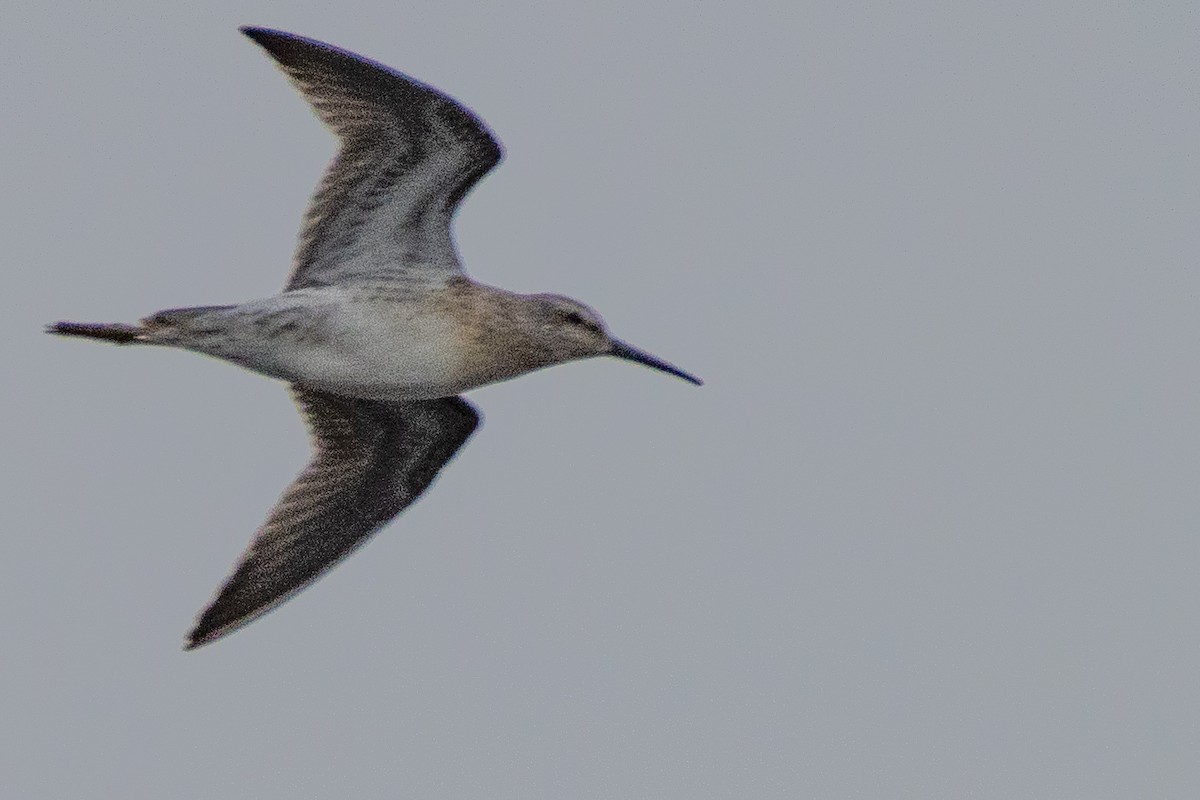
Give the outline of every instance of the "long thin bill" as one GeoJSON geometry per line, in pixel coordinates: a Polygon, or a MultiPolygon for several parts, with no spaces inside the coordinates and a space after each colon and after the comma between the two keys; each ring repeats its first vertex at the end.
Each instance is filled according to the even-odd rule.
{"type": "Polygon", "coordinates": [[[703,385],[703,381],[665,361],[661,360],[622,341],[613,339],[612,348],[609,354],[616,357],[642,364],[678,377],[696,385],[703,385]]]}

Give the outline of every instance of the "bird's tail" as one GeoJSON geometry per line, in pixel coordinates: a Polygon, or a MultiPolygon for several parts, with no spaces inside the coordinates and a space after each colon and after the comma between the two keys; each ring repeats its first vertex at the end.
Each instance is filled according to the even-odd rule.
{"type": "Polygon", "coordinates": [[[235,306],[200,306],[162,310],[141,320],[139,324],[111,323],[87,323],[64,321],[48,325],[45,332],[58,335],[98,339],[119,344],[143,343],[165,345],[189,346],[206,337],[219,333],[228,324],[226,313],[235,306]]]}
{"type": "Polygon", "coordinates": [[[141,339],[144,333],[144,328],[139,325],[132,325],[121,323],[85,323],[62,321],[47,326],[46,332],[58,335],[91,338],[108,341],[118,344],[129,344],[137,342],[141,339]]]}

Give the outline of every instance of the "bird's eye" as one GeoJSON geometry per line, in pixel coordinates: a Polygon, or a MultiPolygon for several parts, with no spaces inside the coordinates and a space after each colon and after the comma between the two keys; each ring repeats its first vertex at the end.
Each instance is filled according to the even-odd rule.
{"type": "Polygon", "coordinates": [[[597,333],[601,332],[601,328],[599,324],[592,319],[575,310],[560,309],[557,313],[558,318],[562,324],[584,329],[588,331],[597,333]]]}

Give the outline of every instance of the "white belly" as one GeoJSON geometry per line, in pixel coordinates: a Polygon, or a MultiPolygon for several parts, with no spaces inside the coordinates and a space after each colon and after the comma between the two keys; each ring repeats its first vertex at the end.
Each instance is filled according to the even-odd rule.
{"type": "Polygon", "coordinates": [[[464,390],[459,339],[446,317],[433,314],[404,314],[389,303],[376,307],[345,306],[333,322],[332,336],[327,342],[295,352],[296,380],[312,387],[347,396],[385,400],[425,399],[453,395],[464,390]]]}
{"type": "Polygon", "coordinates": [[[339,288],[330,288],[297,291],[240,306],[238,329],[244,345],[235,361],[253,370],[327,392],[366,399],[409,400],[451,396],[471,387],[464,375],[461,339],[447,315],[420,303],[391,301],[375,302],[358,298],[339,288]],[[253,323],[256,317],[267,322],[253,323]]]}

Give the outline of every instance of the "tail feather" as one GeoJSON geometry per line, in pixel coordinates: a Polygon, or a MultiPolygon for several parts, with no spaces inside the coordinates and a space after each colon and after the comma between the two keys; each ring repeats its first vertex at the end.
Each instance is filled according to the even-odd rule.
{"type": "Polygon", "coordinates": [[[47,333],[65,336],[73,336],[98,339],[120,344],[128,344],[137,342],[144,331],[140,326],[118,323],[84,323],[61,321],[45,327],[47,333]]]}

